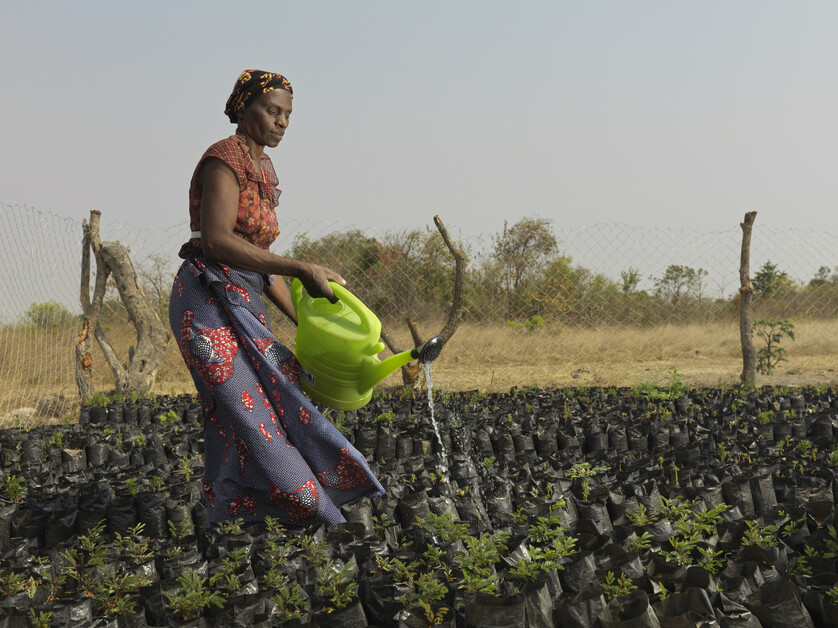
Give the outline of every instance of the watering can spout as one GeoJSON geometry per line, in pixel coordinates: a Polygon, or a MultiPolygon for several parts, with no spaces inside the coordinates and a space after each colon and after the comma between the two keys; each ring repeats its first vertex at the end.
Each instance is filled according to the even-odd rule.
{"type": "Polygon", "coordinates": [[[364,363],[361,388],[371,388],[380,382],[401,367],[414,360],[418,360],[422,364],[430,364],[438,357],[444,344],[444,338],[440,335],[436,335],[418,347],[394,355],[382,361],[372,357],[364,363]]]}
{"type": "Polygon", "coordinates": [[[427,341],[420,346],[411,351],[411,357],[418,360],[423,364],[430,364],[438,358],[446,339],[440,333],[427,341]]]}

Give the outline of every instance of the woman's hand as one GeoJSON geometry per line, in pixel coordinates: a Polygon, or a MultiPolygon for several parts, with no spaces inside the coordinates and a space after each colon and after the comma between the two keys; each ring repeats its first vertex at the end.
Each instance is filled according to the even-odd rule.
{"type": "Polygon", "coordinates": [[[308,264],[298,276],[309,295],[314,298],[327,298],[332,303],[336,303],[338,300],[328,282],[333,281],[343,286],[347,285],[345,280],[336,272],[328,268],[314,264],[308,264]]]}

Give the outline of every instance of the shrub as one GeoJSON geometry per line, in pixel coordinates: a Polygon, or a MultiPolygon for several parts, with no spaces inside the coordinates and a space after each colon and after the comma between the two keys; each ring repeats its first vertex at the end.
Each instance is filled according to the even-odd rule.
{"type": "Polygon", "coordinates": [[[23,315],[24,324],[30,327],[41,330],[54,330],[69,327],[76,323],[78,317],[74,315],[62,304],[53,301],[42,303],[33,303],[23,315]]]}

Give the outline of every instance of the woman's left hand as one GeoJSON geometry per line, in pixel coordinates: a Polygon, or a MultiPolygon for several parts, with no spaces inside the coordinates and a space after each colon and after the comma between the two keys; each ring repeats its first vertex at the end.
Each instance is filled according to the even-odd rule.
{"type": "Polygon", "coordinates": [[[345,287],[346,282],[340,274],[326,267],[313,264],[309,264],[307,268],[298,276],[309,295],[314,298],[326,298],[332,303],[336,303],[338,300],[328,282],[333,281],[345,287]]]}

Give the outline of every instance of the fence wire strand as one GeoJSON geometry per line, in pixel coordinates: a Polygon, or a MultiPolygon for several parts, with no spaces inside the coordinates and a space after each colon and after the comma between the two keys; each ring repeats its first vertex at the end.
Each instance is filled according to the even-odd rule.
{"type": "MultiPolygon", "coordinates": [[[[500,233],[460,237],[457,224],[446,226],[468,258],[463,324],[445,351],[449,362],[463,365],[454,385],[459,389],[486,388],[508,382],[522,387],[539,381],[566,381],[582,385],[624,385],[627,378],[661,379],[678,361],[680,371],[714,367],[718,381],[736,378],[741,367],[738,339],[738,302],[741,231],[735,220],[722,230],[702,232],[611,223],[569,228],[551,225],[558,252],[525,271],[539,281],[523,281],[512,291],[495,253],[500,233]],[[608,366],[635,364],[619,375],[608,366]]],[[[24,206],[0,204],[2,239],[0,267],[6,279],[6,298],[0,301],[0,418],[12,417],[25,427],[45,416],[58,417],[73,412],[78,401],[74,378],[73,349],[79,329],[82,222],[24,206]]],[[[403,326],[403,317],[424,321],[427,329],[445,319],[453,282],[453,263],[432,226],[395,234],[368,226],[280,218],[281,235],[271,249],[280,254],[331,255],[342,245],[340,258],[311,260],[336,265],[388,326],[403,326]],[[436,238],[436,254],[427,252],[436,238]]],[[[811,368],[794,364],[785,373],[833,378],[827,364],[838,350],[834,341],[838,311],[838,278],[834,272],[838,237],[816,229],[773,229],[756,221],[751,242],[751,278],[766,267],[776,269],[769,286],[754,296],[754,318],[793,319],[799,328],[795,344],[788,345],[789,355],[817,359],[811,368]]],[[[100,228],[102,240],[118,240],[126,246],[148,294],[164,311],[171,279],[179,263],[176,253],[188,234],[186,221],[168,227],[140,228],[111,218],[104,212],[100,228]]],[[[101,318],[109,336],[131,336],[128,320],[112,287],[101,318]]],[[[188,389],[191,384],[181,367],[176,349],[171,348],[171,372],[160,386],[188,389]]],[[[97,388],[107,392],[109,373],[100,359],[97,388]]],[[[114,342],[125,361],[131,338],[114,342]]],[[[293,341],[293,330],[279,325],[280,340],[293,341]]],[[[399,337],[409,344],[406,329],[399,337]]]]}

